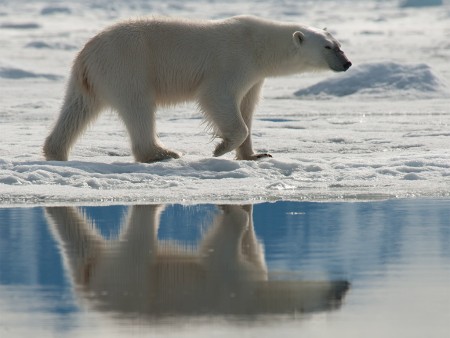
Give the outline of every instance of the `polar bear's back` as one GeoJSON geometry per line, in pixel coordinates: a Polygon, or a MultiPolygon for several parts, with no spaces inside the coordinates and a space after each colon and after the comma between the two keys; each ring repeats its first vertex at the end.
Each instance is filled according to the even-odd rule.
{"type": "Polygon", "coordinates": [[[102,88],[110,101],[115,94],[107,95],[113,91],[113,84],[124,80],[133,82],[126,85],[153,92],[158,104],[171,104],[192,99],[195,95],[206,76],[211,77],[225,69],[230,69],[230,63],[235,65],[240,63],[236,58],[245,59],[249,51],[240,46],[235,46],[236,43],[244,44],[239,39],[238,27],[226,21],[195,21],[167,19],[142,19],[144,20],[125,21],[108,28],[91,39],[80,53],[76,62],[81,63],[87,68],[90,75],[90,81],[94,87],[102,88]],[[241,50],[238,56],[230,50],[241,50]],[[231,53],[235,58],[231,57],[226,54],[231,53]]]}
{"type": "MultiPolygon", "coordinates": [[[[113,100],[117,93],[113,93],[115,83],[130,81],[124,86],[154,93],[155,104],[171,104],[194,99],[201,90],[211,86],[208,79],[217,84],[218,80],[234,82],[236,78],[247,78],[249,82],[257,83],[265,74],[262,70],[263,58],[278,52],[284,54],[283,48],[279,48],[282,35],[290,41],[290,34],[280,34],[280,29],[286,29],[285,25],[249,16],[239,16],[223,20],[212,20],[196,21],[180,19],[162,18],[143,19],[122,22],[108,28],[91,39],[80,53],[76,62],[81,63],[88,69],[91,84],[95,87],[101,88],[109,101],[113,100]]],[[[274,56],[272,62],[279,63],[281,58],[274,56]]],[[[247,90],[248,84],[242,84],[247,90]]]]}

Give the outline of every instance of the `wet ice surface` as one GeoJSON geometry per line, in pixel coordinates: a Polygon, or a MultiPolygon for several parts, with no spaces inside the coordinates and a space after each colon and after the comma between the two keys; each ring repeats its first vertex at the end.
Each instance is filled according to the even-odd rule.
{"type": "Polygon", "coordinates": [[[450,217],[449,200],[397,200],[383,202],[341,203],[281,202],[250,205],[148,205],[126,206],[21,208],[0,209],[0,333],[8,336],[35,335],[94,336],[98,334],[110,336],[134,335],[180,337],[229,337],[238,334],[272,338],[275,333],[284,337],[446,337],[449,331],[450,295],[450,217]]]}
{"type": "Polygon", "coordinates": [[[333,1],[307,2],[270,0],[240,2],[194,1],[151,2],[134,0],[130,1],[85,1],[63,4],[46,1],[17,1],[4,3],[0,15],[0,84],[2,95],[0,102],[0,202],[11,204],[31,204],[171,202],[240,201],[290,199],[301,200],[373,199],[396,197],[446,197],[450,192],[449,113],[449,60],[448,25],[450,9],[447,2],[433,2],[434,6],[417,6],[431,3],[424,1],[387,2],[383,1],[333,1]],[[73,58],[86,41],[101,29],[121,19],[146,15],[162,15],[215,19],[243,13],[325,27],[340,40],[353,65],[346,74],[321,73],[271,79],[264,86],[264,98],[256,112],[253,132],[255,150],[270,153],[275,157],[257,162],[234,162],[232,153],[217,159],[210,157],[216,141],[211,140],[194,105],[189,104],[159,111],[158,130],[161,140],[170,148],[184,153],[182,159],[152,164],[136,164],[131,156],[125,128],[114,113],[106,112],[79,140],[66,163],[43,161],[41,146],[57,115],[73,58]]]}

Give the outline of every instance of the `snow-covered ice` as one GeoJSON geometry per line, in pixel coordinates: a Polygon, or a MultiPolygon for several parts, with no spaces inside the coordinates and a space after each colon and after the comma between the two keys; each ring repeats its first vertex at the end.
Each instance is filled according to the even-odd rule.
{"type": "Polygon", "coordinates": [[[117,1],[70,1],[0,1],[0,201],[3,205],[34,204],[168,202],[215,202],[289,199],[300,200],[370,199],[396,197],[448,197],[450,193],[450,91],[449,86],[450,62],[450,4],[445,1],[296,1],[290,0],[226,1],[117,1]],[[196,18],[219,18],[245,13],[279,20],[296,21],[314,26],[325,27],[338,38],[354,66],[346,74],[316,73],[267,80],[264,91],[264,97],[255,116],[253,135],[256,150],[271,153],[274,157],[256,162],[233,161],[233,153],[216,159],[211,156],[214,145],[193,103],[159,111],[158,131],[163,142],[170,148],[184,153],[181,159],[149,164],[134,163],[124,127],[113,112],[104,113],[77,143],[68,162],[46,162],[40,148],[59,110],[72,60],[87,39],[106,26],[121,19],[149,15],[166,15],[196,18]]]}
{"type": "Polygon", "coordinates": [[[357,66],[350,72],[338,77],[323,80],[306,88],[301,89],[295,93],[298,96],[318,95],[335,97],[356,94],[373,96],[380,95],[382,99],[390,96],[393,98],[403,98],[407,97],[414,99],[418,97],[423,98],[427,97],[427,93],[431,97],[444,97],[448,95],[448,89],[443,81],[435,75],[429,65],[425,64],[403,64],[399,63],[382,61],[383,62],[365,63],[357,66]]]}

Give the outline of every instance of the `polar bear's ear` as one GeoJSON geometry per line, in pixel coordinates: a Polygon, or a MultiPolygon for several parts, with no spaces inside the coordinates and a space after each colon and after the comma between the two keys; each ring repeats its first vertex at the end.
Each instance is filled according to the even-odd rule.
{"type": "Polygon", "coordinates": [[[297,31],[293,33],[293,38],[295,45],[299,47],[303,42],[305,38],[304,34],[302,33],[303,32],[297,31]]]}

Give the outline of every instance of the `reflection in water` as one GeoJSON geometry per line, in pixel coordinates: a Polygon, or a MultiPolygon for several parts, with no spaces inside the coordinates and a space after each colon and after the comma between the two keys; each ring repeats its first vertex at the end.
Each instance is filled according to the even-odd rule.
{"type": "Polygon", "coordinates": [[[165,207],[158,205],[131,206],[117,239],[105,239],[83,213],[73,207],[46,207],[46,217],[61,248],[65,263],[78,295],[96,310],[126,314],[145,314],[155,317],[170,315],[247,315],[270,314],[292,314],[331,310],[339,307],[349,287],[348,281],[323,281],[269,280],[262,244],[258,241],[253,228],[252,206],[242,206],[234,205],[220,206],[212,224],[204,234],[196,247],[178,242],[158,240],[158,231],[161,213],[165,207]]]}
{"type": "Polygon", "coordinates": [[[0,208],[0,337],[54,336],[109,337],[129,337],[135,335],[172,338],[189,337],[331,337],[335,338],[386,337],[410,338],[447,337],[450,330],[450,200],[426,199],[408,199],[355,203],[342,202],[322,203],[281,201],[248,206],[180,205],[127,207],[119,206],[67,208],[0,208]],[[351,291],[344,291],[348,285],[344,280],[351,281],[351,291]],[[332,311],[341,305],[343,296],[346,303],[336,311],[332,311]],[[301,310],[308,314],[296,316],[301,310]]]}

